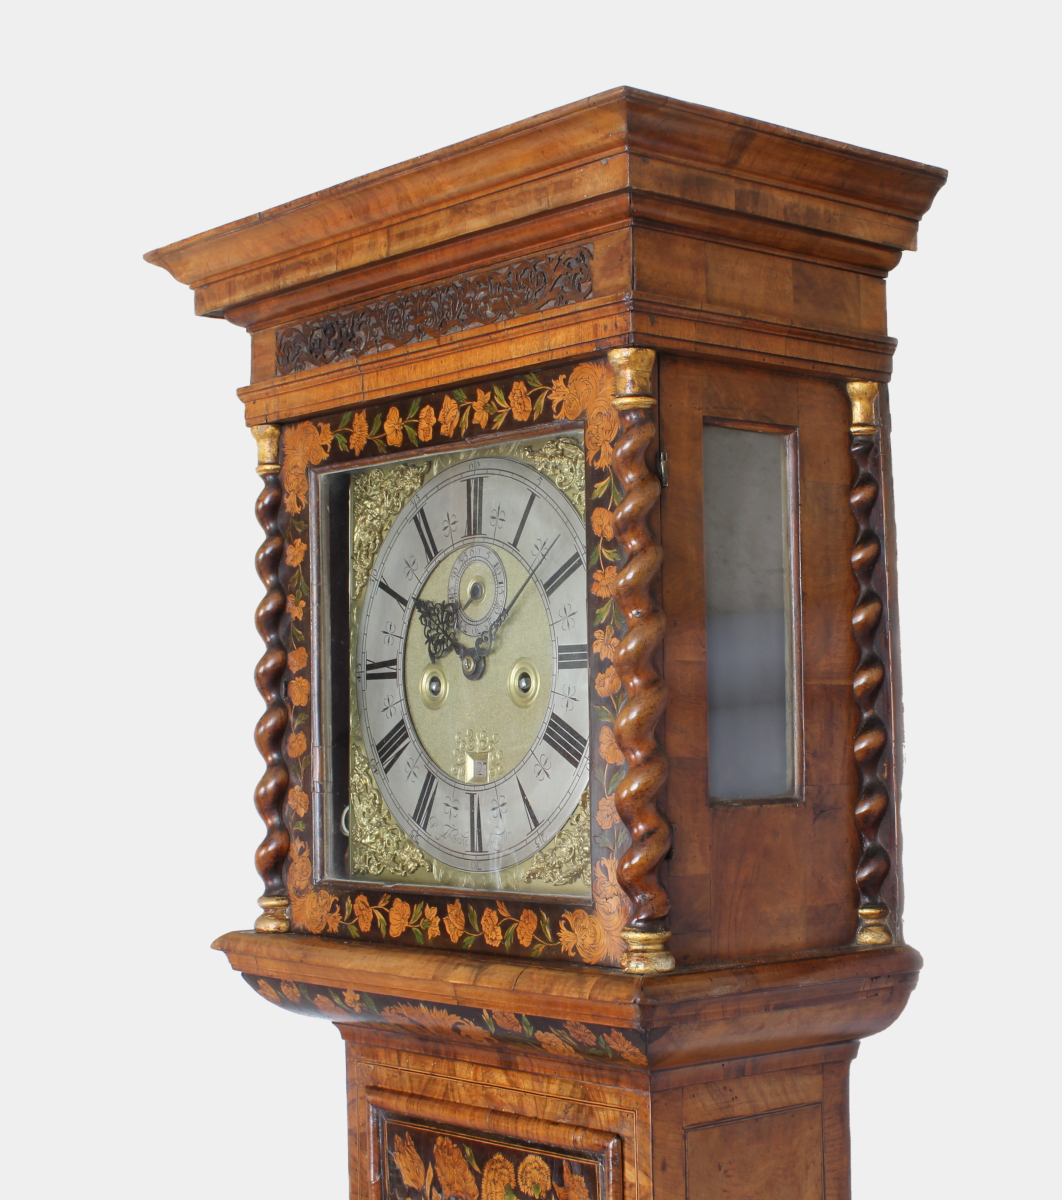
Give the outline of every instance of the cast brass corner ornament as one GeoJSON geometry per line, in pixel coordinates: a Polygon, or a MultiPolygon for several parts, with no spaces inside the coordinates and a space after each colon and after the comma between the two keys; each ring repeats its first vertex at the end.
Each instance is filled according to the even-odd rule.
{"type": "Polygon", "coordinates": [[[633,408],[652,408],[656,402],[652,395],[651,376],[657,353],[651,349],[636,347],[622,347],[608,351],[607,357],[613,373],[615,396],[613,407],[620,411],[633,408]]]}
{"type": "Polygon", "coordinates": [[[269,896],[265,895],[259,898],[258,903],[263,910],[262,914],[257,918],[254,924],[255,931],[261,933],[289,933],[291,928],[291,921],[288,913],[289,897],[285,895],[277,896],[269,896]]]}
{"type": "Polygon", "coordinates": [[[627,927],[621,932],[626,947],[621,960],[622,968],[626,973],[644,975],[666,973],[675,969],[676,962],[666,945],[670,937],[670,931],[641,931],[627,927]]]}
{"type": "Polygon", "coordinates": [[[251,432],[257,444],[258,460],[256,471],[261,477],[279,472],[279,442],[281,431],[278,425],[267,424],[251,426],[251,432]]]}
{"type": "Polygon", "coordinates": [[[846,386],[851,406],[851,420],[850,431],[853,436],[869,436],[880,432],[879,386],[876,382],[864,381],[848,382],[846,386]]]}

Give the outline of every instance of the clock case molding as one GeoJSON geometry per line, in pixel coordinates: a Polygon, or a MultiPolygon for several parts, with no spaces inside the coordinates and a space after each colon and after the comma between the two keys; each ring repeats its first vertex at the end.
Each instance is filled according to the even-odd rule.
{"type": "MultiPolygon", "coordinates": [[[[885,329],[885,283],[947,175],[939,169],[623,87],[198,235],[145,256],[194,289],[197,314],[227,319],[252,335],[251,383],[239,393],[259,445],[262,601],[256,619],[266,647],[256,674],[267,708],[255,734],[267,766],[255,798],[267,830],[256,860],[266,886],[256,930],[225,935],[216,944],[259,993],[278,1006],[335,1020],[347,1044],[352,1196],[412,1200],[417,1168],[399,1182],[379,1130],[433,1112],[439,1126],[557,1150],[552,1187],[583,1200],[560,1160],[580,1136],[597,1173],[585,1194],[679,1195],[726,1159],[732,1196],[848,1196],[847,1069],[861,1038],[887,1027],[903,1009],[922,961],[903,941],[899,848],[900,716],[887,384],[895,345],[885,329]],[[578,369],[610,371],[617,431],[609,443],[627,517],[613,521],[625,584],[616,591],[639,670],[621,670],[626,702],[641,713],[640,743],[622,746],[645,791],[616,806],[633,838],[616,870],[626,914],[624,953],[597,954],[601,931],[570,929],[558,951],[459,941],[411,929],[415,908],[356,932],[317,925],[325,903],[295,904],[307,875],[292,799],[294,718],[293,625],[293,457],[311,472],[333,454],[349,455],[356,420],[366,457],[416,452],[420,413],[456,390],[510,404],[514,384],[531,376],[550,390],[578,369]],[[705,422],[795,434],[804,772],[798,795],[784,803],[720,804],[708,801],[700,448],[705,422]],[[660,493],[656,452],[665,451],[669,486],[660,493]]],[[[533,432],[559,416],[593,429],[593,413],[564,416],[547,394],[533,432]]],[[[497,430],[472,422],[458,437],[505,437],[519,425],[510,414],[497,430]]]]}

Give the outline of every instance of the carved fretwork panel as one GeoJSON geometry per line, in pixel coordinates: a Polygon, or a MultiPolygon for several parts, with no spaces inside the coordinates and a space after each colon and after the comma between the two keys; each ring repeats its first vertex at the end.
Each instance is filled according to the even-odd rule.
{"type": "Polygon", "coordinates": [[[275,374],[281,376],[309,369],[551,309],[589,298],[593,295],[592,245],[582,245],[514,261],[419,288],[384,296],[356,307],[330,312],[277,330],[275,374]]]}

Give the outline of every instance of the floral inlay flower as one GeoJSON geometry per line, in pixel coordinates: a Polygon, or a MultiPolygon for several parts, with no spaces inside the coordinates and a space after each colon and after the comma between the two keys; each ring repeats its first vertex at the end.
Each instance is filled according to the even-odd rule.
{"type": "Polygon", "coordinates": [[[613,795],[605,795],[599,800],[597,808],[597,823],[602,830],[608,830],[615,826],[620,820],[613,795]]]}
{"type": "Polygon", "coordinates": [[[258,979],[257,983],[257,987],[261,995],[273,1003],[280,1004],[280,998],[276,991],[268,981],[264,979],[258,979]]]}
{"type": "Polygon", "coordinates": [[[364,411],[359,411],[353,417],[349,439],[349,445],[358,456],[368,441],[368,424],[366,415],[364,411]]]}
{"type": "Polygon", "coordinates": [[[308,891],[305,895],[291,897],[291,911],[293,923],[304,927],[310,934],[319,934],[325,931],[335,932],[339,929],[340,914],[337,907],[337,896],[327,892],[308,891]]]}
{"type": "Polygon", "coordinates": [[[591,521],[593,532],[599,537],[606,539],[612,539],[614,535],[613,512],[609,509],[602,507],[595,507],[591,514],[591,521]]]}
{"type": "Polygon", "coordinates": [[[392,406],[389,410],[384,422],[384,428],[387,444],[393,447],[401,447],[403,440],[404,432],[402,419],[398,407],[392,406]]]}
{"type": "Polygon", "coordinates": [[[537,926],[538,918],[534,911],[529,909],[524,909],[517,924],[516,935],[519,944],[525,947],[530,946],[537,926]]]}
{"type": "Polygon", "coordinates": [[[491,399],[491,393],[477,388],[477,395],[472,405],[472,418],[473,422],[485,430],[489,420],[489,414],[487,407],[491,399]]]}
{"type": "Polygon", "coordinates": [[[346,1015],[345,1011],[327,996],[321,995],[314,997],[313,1003],[324,1015],[342,1017],[346,1015]]]}
{"type": "Polygon", "coordinates": [[[615,735],[611,726],[606,725],[601,728],[599,738],[599,752],[606,762],[615,765],[623,765],[626,759],[616,740],[615,735]]]}
{"type": "Polygon", "coordinates": [[[359,894],[355,899],[353,907],[354,918],[360,930],[365,933],[371,928],[373,921],[373,912],[365,895],[359,894]]]}
{"type": "Polygon", "coordinates": [[[300,646],[288,652],[288,665],[291,671],[296,672],[303,670],[306,666],[308,662],[308,653],[306,647],[300,646]]]}
{"type": "Polygon", "coordinates": [[[383,1008],[384,1014],[396,1020],[398,1024],[410,1025],[430,1035],[446,1037],[452,1033],[458,1018],[447,1010],[422,1004],[416,1005],[404,1003],[383,1008]]]}
{"type": "Polygon", "coordinates": [[[285,553],[285,561],[289,566],[296,567],[300,565],[304,558],[307,550],[307,546],[301,538],[297,538],[287,546],[285,553]]]}
{"type": "Polygon", "coordinates": [[[389,923],[390,935],[395,938],[399,937],[409,925],[409,920],[412,910],[410,905],[399,897],[395,897],[390,910],[390,919],[389,923]]]}
{"type": "Polygon", "coordinates": [[[517,1174],[518,1185],[521,1191],[532,1196],[537,1200],[548,1194],[552,1187],[552,1175],[548,1165],[539,1155],[528,1155],[520,1163],[517,1174]]]}
{"type": "Polygon", "coordinates": [[[433,429],[436,419],[434,410],[431,405],[425,405],[420,411],[417,431],[418,439],[422,442],[429,442],[432,437],[433,429]]]}
{"type": "Polygon", "coordinates": [[[614,666],[610,665],[604,673],[599,673],[595,678],[595,689],[601,697],[612,695],[622,687],[622,682],[614,666]]]}
{"type": "Polygon", "coordinates": [[[294,786],[289,789],[287,799],[289,804],[297,816],[301,818],[307,815],[309,804],[309,796],[300,786],[294,786]]]}
{"type": "Polygon", "coordinates": [[[433,1156],[436,1166],[438,1180],[442,1193],[442,1200],[479,1200],[479,1190],[463,1153],[448,1137],[438,1137],[435,1143],[433,1156]]]}
{"type": "Polygon", "coordinates": [[[513,1033],[520,1034],[524,1033],[523,1027],[518,1017],[513,1013],[500,1010],[491,1010],[491,1016],[494,1022],[498,1027],[513,1033]]]}
{"type": "Polygon", "coordinates": [[[482,1200],[506,1200],[506,1193],[516,1187],[516,1175],[512,1165],[503,1155],[495,1153],[488,1161],[483,1169],[482,1184],[482,1200]]]}
{"type": "Polygon", "coordinates": [[[295,596],[289,594],[287,598],[286,610],[295,620],[302,621],[305,605],[305,601],[297,600],[295,596]]]}
{"type": "Polygon", "coordinates": [[[486,908],[482,914],[480,920],[483,934],[488,945],[495,947],[501,943],[503,935],[497,912],[492,908],[486,908]]]}
{"type": "Polygon", "coordinates": [[[293,758],[298,758],[305,754],[307,749],[307,742],[305,734],[301,731],[291,734],[287,740],[286,748],[289,756],[293,758]]]}
{"type": "Polygon", "coordinates": [[[465,918],[463,909],[460,901],[456,900],[447,905],[447,917],[442,921],[451,940],[455,944],[465,932],[465,918]]]}
{"type": "Polygon", "coordinates": [[[553,404],[554,416],[566,419],[586,418],[586,430],[585,434],[587,461],[601,468],[608,468],[612,461],[612,442],[620,428],[619,418],[613,405],[613,383],[611,369],[603,363],[583,363],[574,368],[569,377],[559,376],[548,393],[553,404]]]}
{"type": "Polygon", "coordinates": [[[598,915],[581,910],[563,913],[558,933],[563,950],[570,955],[576,955],[585,962],[594,965],[601,961],[606,955],[609,948],[609,941],[598,915]]]}
{"type": "Polygon", "coordinates": [[[555,1054],[568,1057],[579,1057],[576,1049],[554,1033],[549,1031],[536,1031],[535,1038],[545,1049],[555,1054]]]}
{"type": "Polygon", "coordinates": [[[609,625],[603,630],[597,628],[594,632],[593,652],[604,661],[611,661],[615,659],[619,648],[619,640],[615,635],[614,627],[609,625]]]}
{"type": "Polygon", "coordinates": [[[508,399],[511,410],[515,419],[522,422],[528,420],[532,412],[532,401],[526,385],[522,380],[517,380],[513,385],[509,393],[508,399]]]}
{"type": "Polygon", "coordinates": [[[608,566],[601,570],[595,570],[591,589],[592,593],[602,598],[609,599],[615,596],[617,585],[617,572],[615,566],[608,566]]]}
{"type": "Polygon", "coordinates": [[[618,881],[618,864],[615,857],[611,856],[596,863],[592,888],[596,906],[596,912],[606,943],[605,957],[611,962],[619,962],[625,947],[622,936],[631,908],[630,902],[618,881]]]}
{"type": "Polygon", "coordinates": [[[409,1133],[403,1135],[395,1134],[392,1156],[403,1180],[404,1185],[408,1188],[419,1191],[424,1187],[425,1179],[425,1165],[416,1151],[409,1133]]]}
{"type": "Polygon", "coordinates": [[[589,1190],[583,1177],[569,1168],[568,1160],[562,1160],[564,1186],[556,1189],[559,1200],[590,1200],[589,1190]]]}
{"type": "Polygon", "coordinates": [[[363,1001],[360,994],[350,989],[343,991],[343,1003],[351,1010],[356,1013],[360,1013],[366,1010],[367,1007],[363,1001]]]}
{"type": "Polygon", "coordinates": [[[294,1003],[299,1003],[302,999],[298,986],[294,982],[285,980],[281,982],[281,990],[284,996],[290,1001],[294,1003]]]}
{"type": "Polygon", "coordinates": [[[424,911],[424,919],[428,924],[427,936],[428,940],[438,937],[440,934],[440,921],[437,908],[432,906],[425,906],[424,911]]]}
{"type": "Polygon", "coordinates": [[[306,844],[300,838],[295,838],[292,845],[292,855],[287,876],[287,881],[289,889],[294,892],[302,892],[310,887],[312,880],[312,865],[306,844]]]}
{"type": "Polygon", "coordinates": [[[626,1061],[639,1066],[647,1066],[647,1056],[638,1048],[631,1043],[628,1038],[618,1031],[614,1030],[603,1035],[603,1039],[608,1046],[616,1052],[626,1061]]]}
{"type": "Polygon", "coordinates": [[[439,412],[439,423],[441,431],[447,437],[451,436],[456,428],[460,417],[460,409],[453,396],[445,395],[439,412]]]}
{"type": "Polygon", "coordinates": [[[307,466],[322,463],[330,452],[334,435],[328,423],[304,422],[285,428],[282,438],[283,458],[281,477],[284,493],[284,507],[290,513],[298,513],[306,506],[308,494],[307,466]]]}
{"type": "Polygon", "coordinates": [[[288,696],[294,706],[303,706],[307,704],[310,696],[310,687],[309,680],[301,675],[291,679],[288,684],[288,696]]]}
{"type": "Polygon", "coordinates": [[[587,1046],[595,1046],[597,1042],[595,1035],[585,1024],[577,1022],[565,1022],[565,1028],[573,1040],[587,1046]]]}

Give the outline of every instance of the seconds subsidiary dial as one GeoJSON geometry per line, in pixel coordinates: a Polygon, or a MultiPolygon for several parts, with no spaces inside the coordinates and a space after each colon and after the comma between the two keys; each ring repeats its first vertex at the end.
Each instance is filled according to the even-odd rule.
{"type": "Polygon", "coordinates": [[[448,866],[470,872],[495,872],[520,863],[545,846],[568,821],[589,781],[589,717],[585,531],[578,512],[553,483],[527,463],[502,457],[479,457],[446,469],[428,480],[406,504],[383,541],[366,588],[355,658],[356,693],[364,744],[380,793],[400,827],[422,850],[448,866]]]}

